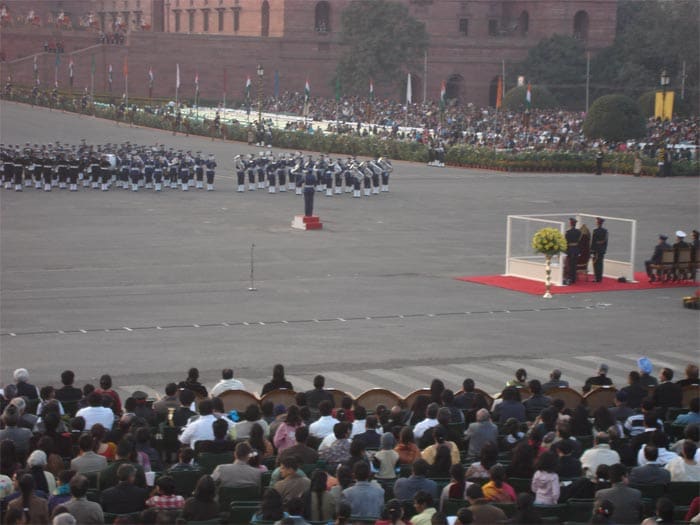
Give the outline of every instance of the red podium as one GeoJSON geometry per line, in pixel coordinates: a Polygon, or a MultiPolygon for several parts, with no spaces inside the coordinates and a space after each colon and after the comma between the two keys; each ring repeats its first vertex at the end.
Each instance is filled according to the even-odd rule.
{"type": "Polygon", "coordinates": [[[315,230],[322,229],[322,224],[318,216],[312,216],[296,215],[293,220],[291,224],[292,228],[303,230],[315,230]]]}

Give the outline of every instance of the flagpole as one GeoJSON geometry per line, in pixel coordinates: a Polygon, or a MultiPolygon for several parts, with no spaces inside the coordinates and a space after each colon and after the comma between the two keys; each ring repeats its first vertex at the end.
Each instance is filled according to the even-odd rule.
{"type": "Polygon", "coordinates": [[[425,105],[427,97],[427,85],[428,63],[428,56],[427,49],[424,53],[424,64],[423,87],[423,104],[425,105]]]}
{"type": "Polygon", "coordinates": [[[587,115],[589,108],[589,98],[590,76],[590,52],[587,52],[586,73],[586,94],[585,109],[587,115]]]}
{"type": "Polygon", "coordinates": [[[127,49],[127,55],[125,58],[124,66],[125,88],[125,103],[128,108],[128,47],[127,49]]]}

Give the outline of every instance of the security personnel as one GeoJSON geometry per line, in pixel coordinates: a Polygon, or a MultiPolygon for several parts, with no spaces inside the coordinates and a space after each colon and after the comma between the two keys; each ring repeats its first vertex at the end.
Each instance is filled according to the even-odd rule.
{"type": "Polygon", "coordinates": [[[603,163],[603,155],[602,148],[599,148],[596,153],[596,158],[595,156],[596,164],[596,175],[602,175],[603,163]]]}
{"type": "Polygon", "coordinates": [[[580,252],[579,244],[581,240],[582,234],[580,230],[576,228],[577,220],[572,217],[569,220],[570,227],[566,232],[565,236],[567,243],[567,277],[564,284],[574,284],[576,281],[576,271],[578,256],[580,252]]]}
{"type": "Polygon", "coordinates": [[[312,169],[307,169],[304,178],[304,187],[303,191],[304,197],[304,202],[305,216],[309,217],[313,215],[314,193],[315,195],[317,180],[312,169]]]}
{"type": "Polygon", "coordinates": [[[607,229],[603,228],[604,219],[597,216],[596,221],[597,227],[592,231],[591,248],[591,254],[593,261],[593,266],[595,278],[595,282],[601,282],[603,275],[603,264],[604,256],[607,250],[609,235],[607,229]]]}
{"type": "Polygon", "coordinates": [[[214,191],[214,185],[215,169],[217,164],[214,158],[213,154],[209,154],[208,158],[205,163],[206,171],[207,191],[214,191]]]}
{"type": "Polygon", "coordinates": [[[274,156],[270,151],[268,153],[267,163],[265,167],[267,180],[268,193],[272,194],[276,193],[277,181],[277,164],[276,160],[274,156]]]}

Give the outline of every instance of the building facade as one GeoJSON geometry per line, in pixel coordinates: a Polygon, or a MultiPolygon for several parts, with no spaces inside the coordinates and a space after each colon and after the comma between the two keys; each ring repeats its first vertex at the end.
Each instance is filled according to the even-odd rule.
{"type": "MultiPolygon", "coordinates": [[[[311,82],[313,95],[334,96],[330,81],[343,48],[340,42],[342,12],[351,0],[7,0],[2,5],[9,11],[11,24],[2,35],[3,54],[11,59],[22,55],[12,41],[12,32],[24,30],[20,22],[32,13],[41,20],[34,30],[38,39],[45,38],[41,32],[66,31],[65,18],[69,19],[75,31],[120,32],[124,34],[130,64],[157,69],[156,74],[174,81],[175,63],[182,68],[216,73],[218,80],[228,75],[230,85],[239,85],[249,75],[254,77],[257,63],[262,63],[268,72],[276,72],[280,91],[301,91],[307,78],[311,82]],[[59,17],[64,21],[60,27],[56,21],[59,17]]],[[[593,52],[611,44],[614,38],[616,22],[616,0],[399,0],[407,6],[411,15],[425,23],[431,45],[424,61],[411,72],[414,101],[438,98],[441,82],[446,81],[448,97],[481,105],[493,103],[497,79],[506,65],[521,61],[530,49],[542,39],[555,34],[570,35],[581,40],[593,52]]],[[[216,97],[222,90],[222,79],[207,85],[202,74],[202,96],[216,97]]],[[[380,85],[376,96],[399,98],[399,88],[395,86],[382,93],[380,85]]],[[[506,70],[506,88],[515,85],[517,71],[506,70]]],[[[272,75],[266,75],[263,87],[266,93],[272,92],[272,75]]],[[[155,93],[160,97],[167,84],[156,83],[155,93]]]]}

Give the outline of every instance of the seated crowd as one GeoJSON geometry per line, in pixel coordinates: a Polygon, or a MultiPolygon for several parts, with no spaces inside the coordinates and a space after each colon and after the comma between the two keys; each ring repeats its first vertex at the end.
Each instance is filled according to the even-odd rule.
{"type": "MultiPolygon", "coordinates": [[[[3,524],[181,523],[194,522],[306,524],[315,523],[397,525],[445,525],[449,523],[559,523],[571,518],[569,505],[584,505],[584,522],[599,523],[676,523],[677,519],[700,521],[700,400],[697,396],[698,367],[690,363],[684,379],[673,382],[673,371],[664,367],[656,380],[649,360],[642,357],[628,377],[629,385],[615,391],[614,406],[589,406],[586,398],[573,407],[557,394],[569,386],[557,369],[544,384],[520,368],[495,400],[478,389],[472,379],[466,378],[457,394],[435,378],[426,392],[413,396],[411,406],[364,406],[346,395],[337,402],[321,375],[315,377],[313,390],[295,393],[295,403],[251,402],[244,411],[226,411],[221,394],[245,388],[227,368],[210,392],[199,381],[199,370],[191,368],[185,381],[168,383],[163,397],[155,402],[139,391],[122,401],[108,375],[101,376],[99,386],[74,387],[75,375],[68,369],[61,374],[62,387],[32,385],[26,368],[14,370],[15,382],[2,389],[0,437],[0,499],[3,524]],[[695,390],[684,407],[683,388],[695,390]]],[[[260,394],[293,389],[280,364],[260,394]]],[[[614,386],[603,363],[582,389],[588,391],[614,386]]]]}

